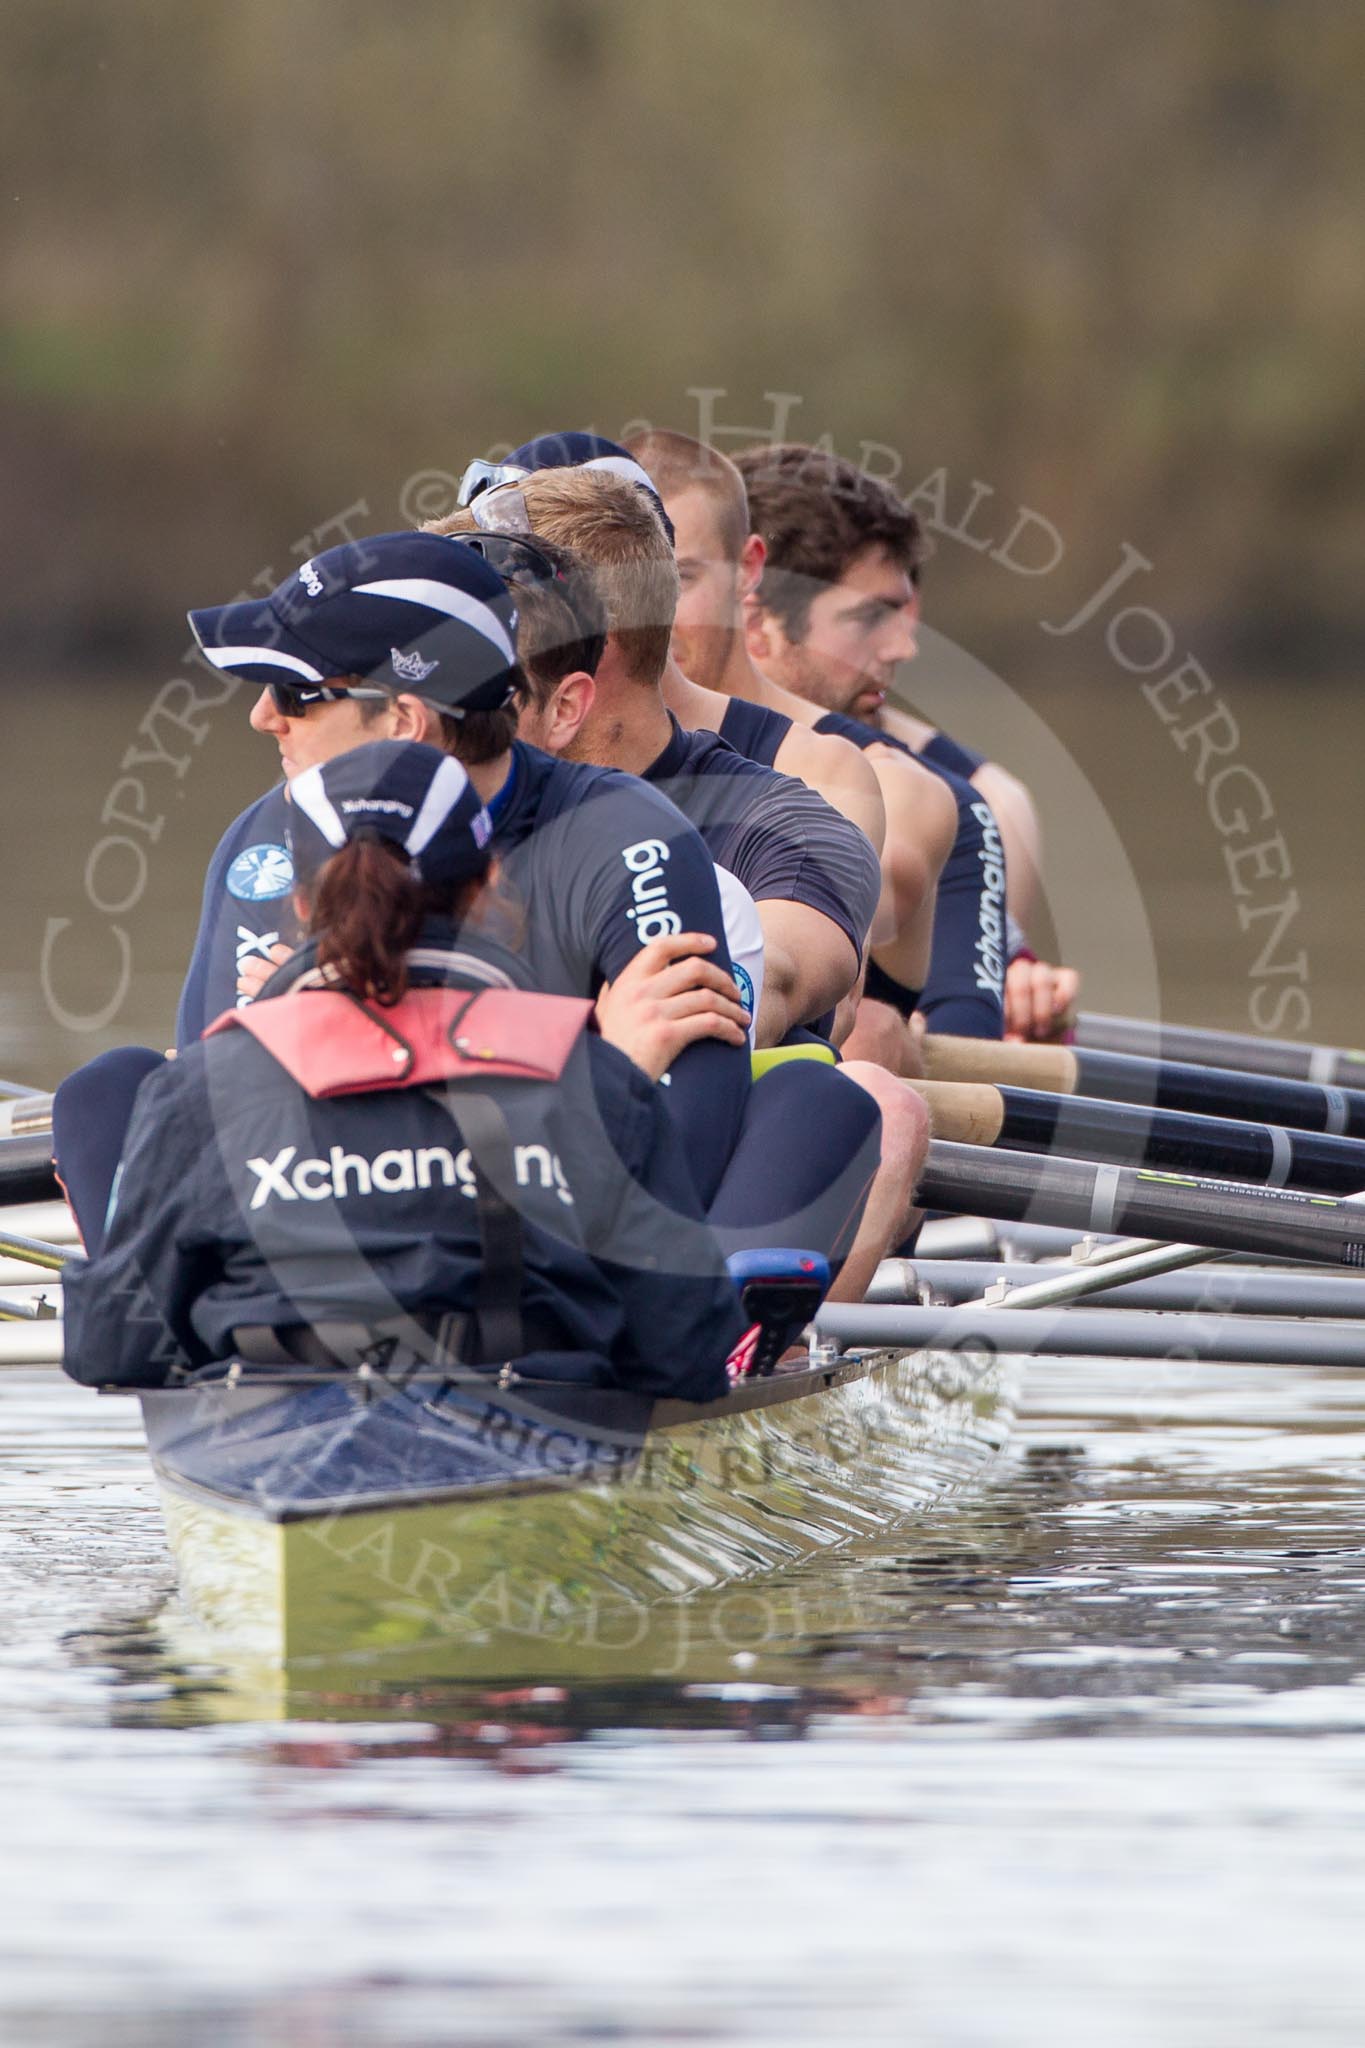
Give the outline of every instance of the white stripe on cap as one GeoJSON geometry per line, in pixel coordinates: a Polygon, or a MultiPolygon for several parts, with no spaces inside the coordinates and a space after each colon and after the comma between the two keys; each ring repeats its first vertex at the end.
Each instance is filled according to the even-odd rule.
{"type": "Polygon", "coordinates": [[[418,858],[457,806],[468,784],[468,779],[462,767],[451,756],[445,756],[434,774],[417,816],[406,837],[406,848],[411,857],[418,858]]]}
{"type": "Polygon", "coordinates": [[[607,455],[590,459],[581,466],[590,470],[604,471],[646,488],[655,498],[659,496],[658,487],[654,480],[639,463],[628,457],[607,455]]]}
{"type": "Polygon", "coordinates": [[[305,770],[293,779],[289,786],[289,799],[309,818],[329,844],[336,848],[344,847],[347,835],[343,821],[325,789],[322,768],[321,763],[305,770]]]}
{"type": "Polygon", "coordinates": [[[201,644],[201,651],[211,664],[220,668],[230,668],[237,665],[263,665],[286,669],[314,683],[322,683],[325,679],[324,673],[302,660],[276,649],[253,646],[209,646],[201,644]]]}
{"type": "Polygon", "coordinates": [[[426,578],[397,578],[353,586],[355,593],[388,598],[426,607],[461,621],[479,633],[499,651],[511,666],[516,660],[515,646],[500,619],[486,604],[449,584],[426,578]]]}

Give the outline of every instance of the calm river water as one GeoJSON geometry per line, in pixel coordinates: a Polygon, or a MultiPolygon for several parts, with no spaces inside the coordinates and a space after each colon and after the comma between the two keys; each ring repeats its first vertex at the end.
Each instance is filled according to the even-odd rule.
{"type": "Polygon", "coordinates": [[[40,1371],[8,1373],[0,1470],[0,1809],[4,1816],[0,2039],[16,2048],[573,2042],[585,2040],[938,2044],[1357,2044],[1365,2018],[1365,1548],[1360,1477],[1365,1381],[1344,1373],[1032,1364],[1008,1446],[900,1536],[771,1588],[772,1643],[718,1657],[738,1627],[701,1604],[681,1666],[660,1679],[614,1677],[472,1691],[444,1682],[389,1693],[371,1672],[349,1694],[265,1696],[202,1652],[186,1657],[133,1405],[99,1401],[40,1371]],[[784,1638],[779,1617],[798,1608],[820,1624],[784,1638]]]}
{"type": "MultiPolygon", "coordinates": [[[[855,2042],[1015,2048],[1352,2044],[1365,2036],[1365,1434],[1365,1377],[1297,1371],[1031,1364],[1008,1442],[892,1541],[814,1566],[771,1591],[772,1640],[734,1651],[732,1616],[699,1605],[664,1676],[625,1678],[610,1662],[571,1681],[471,1691],[444,1680],[390,1692],[375,1673],[325,1697],[244,1677],[183,1633],[135,1409],[69,1388],[53,1371],[9,1369],[0,1382],[0,2041],[8,2048],[347,2048],[356,2043],[855,2042]]],[[[205,857],[224,821],[268,779],[268,760],[229,707],[176,771],[147,765],[114,797],[156,680],[27,691],[7,724],[10,887],[0,913],[0,1034],[7,1077],[48,1083],[101,1044],[168,1034],[205,857]],[[92,1027],[126,960],[132,980],[108,1019],[92,1027]]],[[[1148,706],[1108,676],[1102,690],[1034,704],[1108,822],[1147,914],[1147,937],[1070,897],[1053,914],[1081,936],[1094,1007],[1136,1005],[1148,945],[1167,1016],[1247,1028],[1258,934],[1235,891],[1202,789],[1148,706]]],[[[1346,684],[1292,704],[1264,691],[1237,700],[1243,756],[1264,778],[1302,900],[1276,960],[1303,949],[1316,1038],[1359,1038],[1361,820],[1357,702],[1346,684]]]]}

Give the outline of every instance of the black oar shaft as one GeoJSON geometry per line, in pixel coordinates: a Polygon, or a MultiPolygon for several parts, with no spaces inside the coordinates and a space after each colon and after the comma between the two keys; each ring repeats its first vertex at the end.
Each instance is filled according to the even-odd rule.
{"type": "Polygon", "coordinates": [[[0,1195],[6,1203],[17,1204],[50,1200],[61,1196],[53,1172],[51,1135],[39,1133],[31,1136],[16,1136],[0,1139],[0,1195]]]}
{"type": "Polygon", "coordinates": [[[1076,1094],[1210,1116],[1272,1122],[1289,1128],[1365,1138],[1365,1088],[1343,1088],[1269,1075],[1252,1075],[1236,1069],[1141,1057],[1074,1047],[1077,1076],[1076,1094]]]}
{"type": "MultiPolygon", "coordinates": [[[[1207,1117],[1261,1123],[1336,1137],[1365,1138],[1365,1089],[1343,1088],[1224,1068],[1077,1048],[1028,1045],[930,1036],[924,1042],[926,1086],[1017,1088],[1034,1093],[1096,1099],[1207,1117]]],[[[990,1142],[987,1134],[960,1129],[950,1134],[990,1142]]]]}
{"type": "Polygon", "coordinates": [[[1060,1152],[1072,1157],[1164,1168],[1175,1172],[1225,1177],[1242,1182],[1343,1194],[1365,1191],[1365,1145],[1357,1140],[1193,1114],[1007,1087],[999,1090],[1004,1116],[995,1142],[1004,1147],[1031,1152],[1060,1152]]]}
{"type": "Polygon", "coordinates": [[[1048,1158],[934,1140],[918,1187],[921,1206],[955,1213],[1067,1226],[1081,1232],[1162,1238],[1277,1259],[1301,1259],[1330,1265],[1365,1266],[1365,1207],[1295,1190],[1263,1188],[1053,1156],[1048,1158]]]}
{"type": "Polygon", "coordinates": [[[1338,1087],[1365,1087],[1365,1052],[1245,1034],[1163,1024],[1084,1011],[1078,1019],[1077,1036],[1081,1047],[1147,1057],[1233,1068],[1338,1087]]]}

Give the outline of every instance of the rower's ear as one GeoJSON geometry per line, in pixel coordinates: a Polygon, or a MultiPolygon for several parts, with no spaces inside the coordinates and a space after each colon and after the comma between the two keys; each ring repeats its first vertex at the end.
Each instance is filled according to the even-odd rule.
{"type": "Polygon", "coordinates": [[[747,649],[755,664],[761,668],[768,666],[781,654],[782,630],[774,615],[763,607],[754,589],[743,594],[744,631],[747,649]]]}
{"type": "Polygon", "coordinates": [[[739,593],[742,599],[747,599],[757,591],[763,572],[767,556],[766,544],[762,536],[751,532],[743,544],[739,560],[739,593]]]}
{"type": "Polygon", "coordinates": [[[414,695],[402,694],[392,699],[387,712],[387,737],[407,741],[415,741],[441,747],[442,740],[439,714],[428,704],[414,695]]]}
{"type": "Polygon", "coordinates": [[[596,686],[593,676],[585,671],[575,671],[562,679],[548,708],[548,736],[545,745],[547,751],[558,754],[570,745],[591,712],[595,700],[596,686]]]}

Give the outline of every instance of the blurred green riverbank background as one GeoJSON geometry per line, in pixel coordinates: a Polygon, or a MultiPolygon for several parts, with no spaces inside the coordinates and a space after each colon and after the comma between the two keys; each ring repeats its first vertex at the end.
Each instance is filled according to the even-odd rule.
{"type": "MultiPolygon", "coordinates": [[[[696,429],[706,390],[718,424],[768,429],[784,392],[792,435],[896,452],[908,482],[943,468],[1047,517],[1067,543],[1056,601],[1096,588],[1127,541],[1154,562],[1142,594],[1214,655],[1299,678],[1360,651],[1359,563],[1365,548],[1365,389],[1362,385],[1365,12],[1345,0],[1118,3],[825,0],[507,0],[497,8],[440,0],[380,11],[351,0],[209,0],[178,10],[159,0],[9,0],[0,77],[8,232],[0,246],[0,421],[9,653],[34,661],[172,658],[184,605],[287,565],[290,543],[363,497],[387,520],[408,477],[549,427],[649,420],[696,429]]],[[[1018,653],[1038,593],[962,547],[944,556],[931,597],[937,624],[996,665],[1018,653]]]]}

